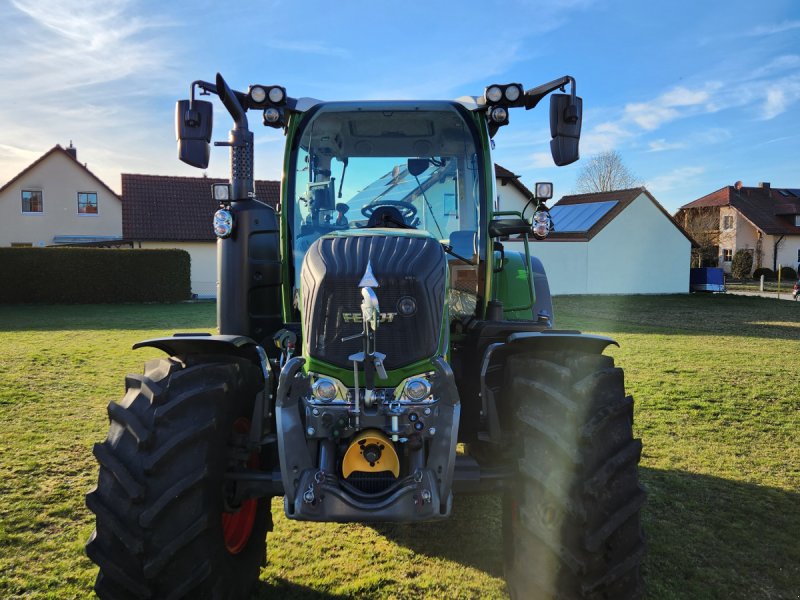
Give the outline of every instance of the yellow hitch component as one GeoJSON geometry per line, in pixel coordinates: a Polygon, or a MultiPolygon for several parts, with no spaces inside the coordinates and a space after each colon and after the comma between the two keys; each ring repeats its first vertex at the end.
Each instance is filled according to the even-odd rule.
{"type": "Polygon", "coordinates": [[[346,479],[354,472],[374,473],[388,471],[392,472],[396,479],[399,475],[399,460],[393,444],[389,438],[381,431],[374,429],[366,429],[354,437],[344,456],[342,468],[343,475],[346,479]]]}

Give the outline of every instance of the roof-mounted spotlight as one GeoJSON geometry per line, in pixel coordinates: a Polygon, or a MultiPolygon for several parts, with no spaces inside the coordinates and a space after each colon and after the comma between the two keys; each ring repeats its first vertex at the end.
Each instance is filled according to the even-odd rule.
{"type": "Polygon", "coordinates": [[[491,105],[502,103],[507,106],[522,106],[521,101],[524,96],[523,86],[518,83],[512,83],[510,84],[493,84],[485,88],[484,95],[485,102],[491,105]]]}
{"type": "Polygon", "coordinates": [[[250,87],[248,91],[249,98],[256,104],[261,104],[266,100],[267,96],[267,90],[263,86],[255,85],[250,87]]]}
{"type": "Polygon", "coordinates": [[[248,98],[252,106],[260,107],[266,105],[279,106],[285,104],[286,98],[286,91],[284,87],[280,86],[266,86],[257,84],[249,87],[248,94],[248,98]]]}
{"type": "Polygon", "coordinates": [[[269,89],[268,95],[270,102],[277,105],[282,103],[286,100],[286,95],[285,88],[278,86],[274,86],[269,89]]]}
{"type": "Polygon", "coordinates": [[[270,107],[265,109],[263,113],[263,125],[277,128],[282,126],[283,122],[282,115],[280,110],[274,107],[270,107]]]}
{"type": "Polygon", "coordinates": [[[496,103],[502,100],[503,95],[503,91],[500,86],[493,85],[486,88],[484,96],[489,103],[496,103]]]}
{"type": "Polygon", "coordinates": [[[518,84],[510,84],[505,88],[504,95],[505,99],[512,103],[518,101],[522,95],[523,91],[522,86],[518,84]]]}
{"type": "Polygon", "coordinates": [[[493,121],[498,124],[505,124],[508,120],[508,112],[506,108],[502,106],[496,106],[490,110],[490,116],[493,121]]]}

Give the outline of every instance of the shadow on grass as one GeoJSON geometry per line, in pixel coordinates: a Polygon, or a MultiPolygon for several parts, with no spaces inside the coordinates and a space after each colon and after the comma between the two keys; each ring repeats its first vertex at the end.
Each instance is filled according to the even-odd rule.
{"type": "Polygon", "coordinates": [[[454,499],[453,513],[450,519],[429,522],[409,524],[393,523],[379,523],[370,525],[374,530],[397,544],[408,548],[419,554],[442,558],[483,571],[492,576],[503,578],[501,516],[500,497],[488,496],[461,496],[454,499]]]}
{"type": "Polygon", "coordinates": [[[797,598],[800,580],[800,494],[777,489],[684,472],[641,468],[640,476],[649,493],[643,514],[643,523],[648,543],[644,574],[649,598],[797,598]]]}
{"type": "Polygon", "coordinates": [[[557,327],[609,333],[700,335],[740,336],[762,338],[794,340],[800,339],[800,304],[764,298],[717,294],[688,294],[657,296],[634,295],[624,296],[558,296],[554,298],[554,310],[557,327]]]}
{"type": "Polygon", "coordinates": [[[316,590],[293,582],[282,578],[270,581],[259,581],[251,596],[251,600],[281,600],[285,599],[300,600],[342,600],[350,597],[316,590]]]}

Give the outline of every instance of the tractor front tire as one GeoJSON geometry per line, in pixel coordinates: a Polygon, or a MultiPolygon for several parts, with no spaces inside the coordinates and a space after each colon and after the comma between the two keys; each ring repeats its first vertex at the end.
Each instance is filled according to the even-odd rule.
{"type": "Polygon", "coordinates": [[[258,577],[266,555],[266,531],[272,526],[269,499],[246,500],[232,507],[226,498],[224,473],[234,465],[257,466],[259,455],[248,455],[245,441],[250,425],[254,399],[263,384],[259,369],[248,361],[222,356],[197,355],[149,361],[142,376],[127,376],[125,398],[119,403],[112,402],[108,408],[110,426],[107,439],[93,447],[99,466],[98,486],[86,496],[87,507],[96,514],[96,528],[85,547],[89,558],[100,567],[94,590],[101,599],[246,599],[258,577]]]}
{"type": "Polygon", "coordinates": [[[511,356],[506,368],[505,400],[513,407],[514,450],[518,461],[518,477],[503,502],[504,555],[509,593],[516,600],[559,598],[634,599],[642,596],[640,565],[645,551],[639,513],[646,496],[638,481],[638,466],[642,445],[632,434],[633,399],[624,392],[623,373],[609,356],[576,352],[543,352],[511,356]]]}

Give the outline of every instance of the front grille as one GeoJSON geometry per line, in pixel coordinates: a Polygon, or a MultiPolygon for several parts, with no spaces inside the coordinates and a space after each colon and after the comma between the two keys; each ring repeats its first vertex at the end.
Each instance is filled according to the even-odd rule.
{"type": "Polygon", "coordinates": [[[378,494],[387,490],[390,486],[394,484],[397,480],[390,471],[385,471],[376,473],[356,472],[352,473],[346,482],[365,494],[378,494]]]}
{"type": "Polygon", "coordinates": [[[360,314],[361,291],[358,285],[369,262],[379,285],[375,290],[382,313],[396,313],[392,321],[381,323],[376,334],[376,349],[387,356],[384,364],[387,369],[395,369],[433,356],[438,348],[445,289],[445,258],[439,242],[433,239],[384,235],[324,238],[315,241],[307,253],[302,268],[304,336],[304,346],[310,356],[344,368],[351,367],[348,356],[363,349],[361,338],[342,343],[343,338],[361,333],[363,324],[345,319],[345,314],[360,314]],[[401,315],[397,305],[403,297],[412,297],[417,304],[413,315],[401,315]]]}

